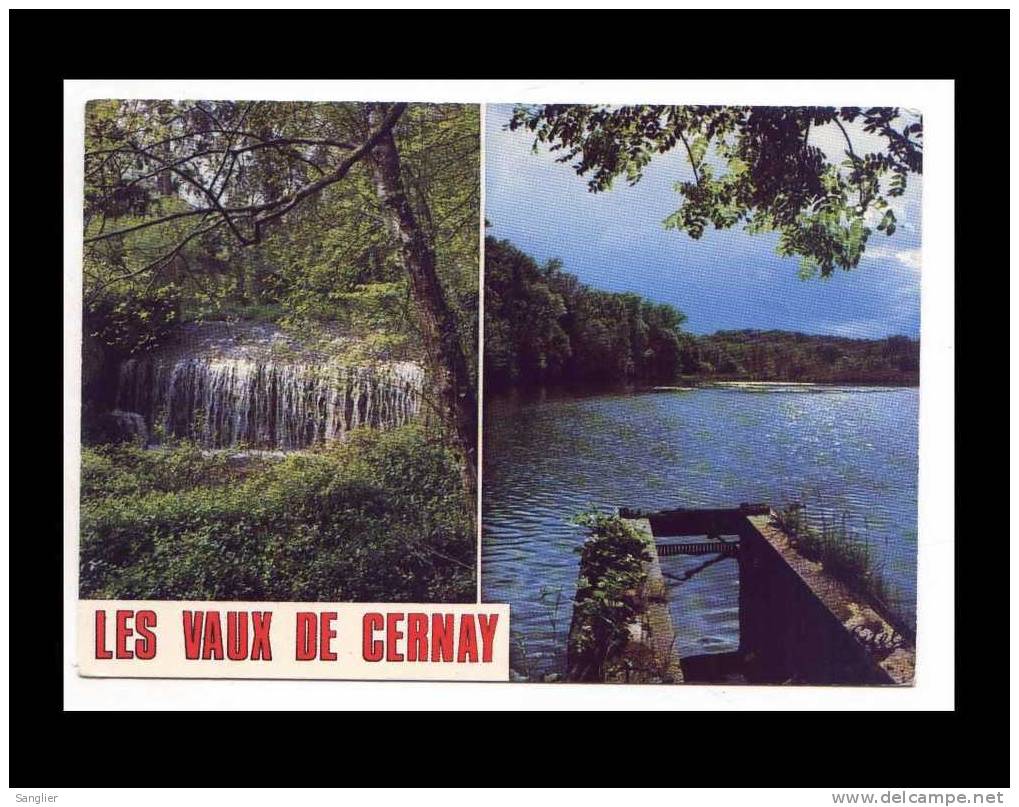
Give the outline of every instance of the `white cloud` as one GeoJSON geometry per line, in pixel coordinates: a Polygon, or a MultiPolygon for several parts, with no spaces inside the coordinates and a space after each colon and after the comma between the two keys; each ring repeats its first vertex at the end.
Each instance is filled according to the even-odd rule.
{"type": "Polygon", "coordinates": [[[915,248],[911,249],[897,251],[894,256],[902,265],[920,272],[921,266],[921,252],[920,248],[915,248]]]}
{"type": "Polygon", "coordinates": [[[892,260],[907,268],[917,272],[921,271],[921,249],[917,247],[906,249],[896,249],[884,246],[868,246],[864,256],[879,260],[892,260]]]}

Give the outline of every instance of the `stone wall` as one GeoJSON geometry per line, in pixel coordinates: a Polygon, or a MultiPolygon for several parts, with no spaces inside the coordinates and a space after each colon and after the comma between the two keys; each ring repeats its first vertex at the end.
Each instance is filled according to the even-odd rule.
{"type": "Polygon", "coordinates": [[[819,564],[803,558],[791,546],[785,534],[772,525],[768,516],[749,516],[740,532],[740,648],[747,680],[757,683],[849,684],[908,684],[912,682],[915,652],[909,641],[877,610],[843,584],[827,575],[819,564]]]}
{"type": "MultiPolygon", "coordinates": [[[[672,510],[649,514],[621,507],[620,515],[661,543],[680,536],[714,537],[724,535],[739,535],[739,547],[736,553],[740,567],[740,651],[720,656],[698,656],[690,659],[688,679],[703,683],[739,681],[758,684],[871,685],[909,685],[913,681],[915,652],[911,638],[904,635],[866,599],[826,573],[819,564],[803,557],[793,549],[786,534],[776,527],[766,505],[743,505],[730,509],[672,510]]],[[[653,647],[652,633],[641,637],[646,646],[653,647]]],[[[683,681],[682,673],[673,680],[683,681]]]]}

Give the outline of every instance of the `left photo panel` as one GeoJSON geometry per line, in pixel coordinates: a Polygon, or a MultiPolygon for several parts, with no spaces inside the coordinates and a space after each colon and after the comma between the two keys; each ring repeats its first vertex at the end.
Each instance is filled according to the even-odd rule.
{"type": "MultiPolygon", "coordinates": [[[[374,660],[376,641],[385,662],[411,660],[468,665],[485,655],[480,614],[470,615],[477,646],[465,640],[463,604],[477,600],[477,400],[480,219],[480,107],[462,104],[110,99],[86,103],[84,135],[79,572],[79,639],[83,658],[121,660],[122,626],[130,635],[124,651],[145,658],[143,611],[158,612],[176,663],[201,662],[195,675],[220,675],[210,664],[239,659],[242,639],[252,656],[265,603],[453,603],[445,612],[364,611],[344,625],[342,609],[290,609],[275,653],[322,662],[347,651],[349,666],[335,677],[409,677],[403,672],[351,671],[374,660]],[[91,602],[195,603],[185,610],[87,608],[91,602]],[[264,605],[230,610],[229,602],[264,605]]],[[[335,674],[317,666],[308,676],[335,674]]]]}

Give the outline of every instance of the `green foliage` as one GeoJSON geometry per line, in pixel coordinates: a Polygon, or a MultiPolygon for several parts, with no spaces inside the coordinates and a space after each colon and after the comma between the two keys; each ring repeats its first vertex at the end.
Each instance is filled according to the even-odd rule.
{"type": "Polygon", "coordinates": [[[87,302],[84,318],[85,331],[118,354],[130,355],[146,351],[156,346],[167,337],[174,327],[178,325],[181,317],[181,297],[178,288],[171,284],[148,290],[132,285],[123,285],[107,287],[87,302]]]}
{"type": "Polygon", "coordinates": [[[693,337],[684,341],[682,352],[683,374],[736,380],[914,384],[918,383],[920,342],[901,335],[874,340],[774,331],[740,330],[719,332],[706,336],[693,337]]]}
{"type": "Polygon", "coordinates": [[[581,565],[573,611],[573,627],[569,637],[570,679],[601,682],[629,640],[631,626],[643,613],[642,595],[647,579],[644,563],[651,559],[646,541],[635,529],[619,517],[594,511],[580,516],[574,521],[587,528],[589,536],[581,548],[581,565]]]}
{"type": "MultiPolygon", "coordinates": [[[[326,342],[331,357],[357,366],[384,360],[424,358],[418,314],[432,311],[412,304],[401,241],[372,177],[366,141],[375,131],[369,105],[340,103],[122,100],[90,102],[86,110],[84,235],[85,313],[88,330],[113,351],[86,343],[89,377],[96,379],[84,403],[88,418],[112,404],[113,359],[154,348],[181,320],[272,320],[310,346],[326,342]]],[[[459,466],[449,451],[415,429],[355,436],[346,444],[277,461],[208,455],[187,444],[147,453],[124,445],[86,448],[83,453],[81,587],[83,596],[129,598],[235,598],[297,600],[472,600],[474,596],[473,501],[465,501],[459,466]]],[[[478,206],[480,160],[479,107],[451,104],[386,105],[401,160],[400,181],[435,263],[441,289],[428,289],[432,304],[451,307],[465,353],[473,358],[477,342],[478,206]]],[[[109,439],[109,433],[95,428],[94,439],[109,439]]]]}
{"type": "Polygon", "coordinates": [[[621,176],[631,185],[639,181],[652,158],[679,148],[691,167],[692,179],[677,182],[676,189],[683,199],[679,208],[665,220],[665,226],[700,239],[707,227],[725,229],[741,224],[749,233],[778,232],[778,253],[801,258],[801,274],[829,276],[836,268],[850,269],[858,265],[871,233],[867,217],[875,211],[884,215],[877,229],[890,237],[897,227],[887,199],[904,194],[910,174],[921,174],[923,125],[919,117],[894,107],[829,107],[520,105],[514,111],[508,128],[523,128],[535,133],[535,149],[542,143],[588,181],[591,192],[610,190],[614,179],[621,176]],[[810,136],[823,128],[845,138],[844,158],[833,163],[810,136]],[[881,138],[882,150],[858,155],[847,125],[859,134],[881,138]]]}
{"type": "Polygon", "coordinates": [[[651,303],[634,294],[616,294],[595,290],[581,284],[576,277],[563,271],[556,260],[542,266],[508,242],[487,238],[485,253],[486,303],[486,328],[485,332],[486,382],[494,388],[510,384],[575,383],[601,383],[627,381],[662,381],[672,379],[680,369],[681,325],[686,317],[669,305],[651,303]]]}
{"type": "MultiPolygon", "coordinates": [[[[368,133],[367,104],[295,102],[161,101],[92,101],[86,110],[85,299],[92,331],[124,353],[147,349],[166,334],[159,326],[184,320],[267,319],[303,331],[325,322],[359,338],[386,337],[386,355],[421,359],[417,312],[412,304],[398,239],[390,229],[367,163],[359,160],[342,179],[304,200],[254,237],[249,213],[236,213],[229,219],[193,214],[212,203],[200,187],[217,191],[217,204],[237,211],[267,199],[278,199],[330,173],[368,133]],[[172,295],[172,320],[146,309],[172,295]]],[[[478,105],[410,103],[394,128],[408,200],[434,254],[446,301],[454,310],[463,350],[473,363],[476,355],[480,149],[478,105]]]]}
{"type": "Polygon", "coordinates": [[[604,292],[585,286],[553,260],[543,266],[508,242],[487,238],[485,254],[485,338],[486,382],[491,390],[511,385],[635,383],[669,383],[681,376],[728,380],[914,384],[918,382],[920,342],[901,336],[873,340],[756,330],[722,331],[705,337],[683,332],[684,315],[668,304],[655,304],[636,295],[604,292]]]}
{"type": "MultiPolygon", "coordinates": [[[[173,245],[186,237],[188,227],[179,220],[173,219],[161,226],[139,229],[89,245],[85,251],[83,292],[85,321],[89,331],[119,354],[132,354],[155,347],[175,325],[197,312],[213,311],[230,301],[237,281],[235,273],[229,272],[222,240],[209,236],[187,241],[157,273],[146,269],[152,260],[173,249],[173,245]]],[[[94,216],[86,221],[85,237],[98,236],[110,230],[135,228],[150,220],[187,211],[188,205],[180,198],[154,196],[144,204],[144,212],[134,211],[120,215],[94,216]]]]}
{"type": "Polygon", "coordinates": [[[299,601],[471,601],[475,594],[475,546],[471,515],[464,503],[455,459],[448,449],[427,439],[419,428],[409,427],[391,432],[356,433],[349,442],[309,454],[292,454],[278,461],[228,459],[225,454],[207,455],[188,445],[160,452],[121,447],[83,448],[80,577],[81,596],[88,598],[141,599],[237,599],[299,601]]]}
{"type": "Polygon", "coordinates": [[[480,106],[460,104],[410,104],[396,132],[403,169],[411,200],[416,207],[418,221],[434,245],[437,271],[442,283],[446,300],[455,313],[460,341],[473,379],[477,378],[479,233],[480,219],[480,106]]]}

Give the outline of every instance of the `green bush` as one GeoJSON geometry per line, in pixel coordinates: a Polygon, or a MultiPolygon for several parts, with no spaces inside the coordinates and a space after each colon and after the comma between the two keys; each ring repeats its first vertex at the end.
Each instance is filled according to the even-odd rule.
{"type": "Polygon", "coordinates": [[[589,536],[581,548],[581,565],[573,612],[573,620],[568,649],[569,661],[568,677],[572,680],[602,681],[629,639],[631,624],[640,617],[644,607],[641,599],[647,576],[644,563],[651,559],[646,542],[635,529],[617,516],[595,512],[579,516],[576,522],[588,529],[589,536]]]}
{"type": "Polygon", "coordinates": [[[143,352],[160,344],[180,321],[181,309],[181,293],[179,288],[172,284],[161,286],[151,290],[117,284],[105,288],[98,296],[89,299],[84,312],[86,332],[122,355],[130,355],[143,352]]]}
{"type": "Polygon", "coordinates": [[[184,491],[200,486],[211,486],[228,482],[241,475],[242,468],[232,463],[224,453],[204,452],[193,444],[186,443],[166,448],[144,449],[132,444],[82,446],[81,493],[83,501],[98,500],[106,497],[140,493],[184,491]]]}
{"type": "Polygon", "coordinates": [[[108,447],[83,453],[80,585],[83,598],[144,599],[228,599],[316,601],[472,601],[475,593],[474,532],[470,510],[464,503],[454,456],[443,446],[429,440],[417,426],[393,431],[356,433],[349,442],[275,461],[257,460],[243,467],[223,454],[205,455],[189,445],[158,452],[125,447],[108,447]]]}

